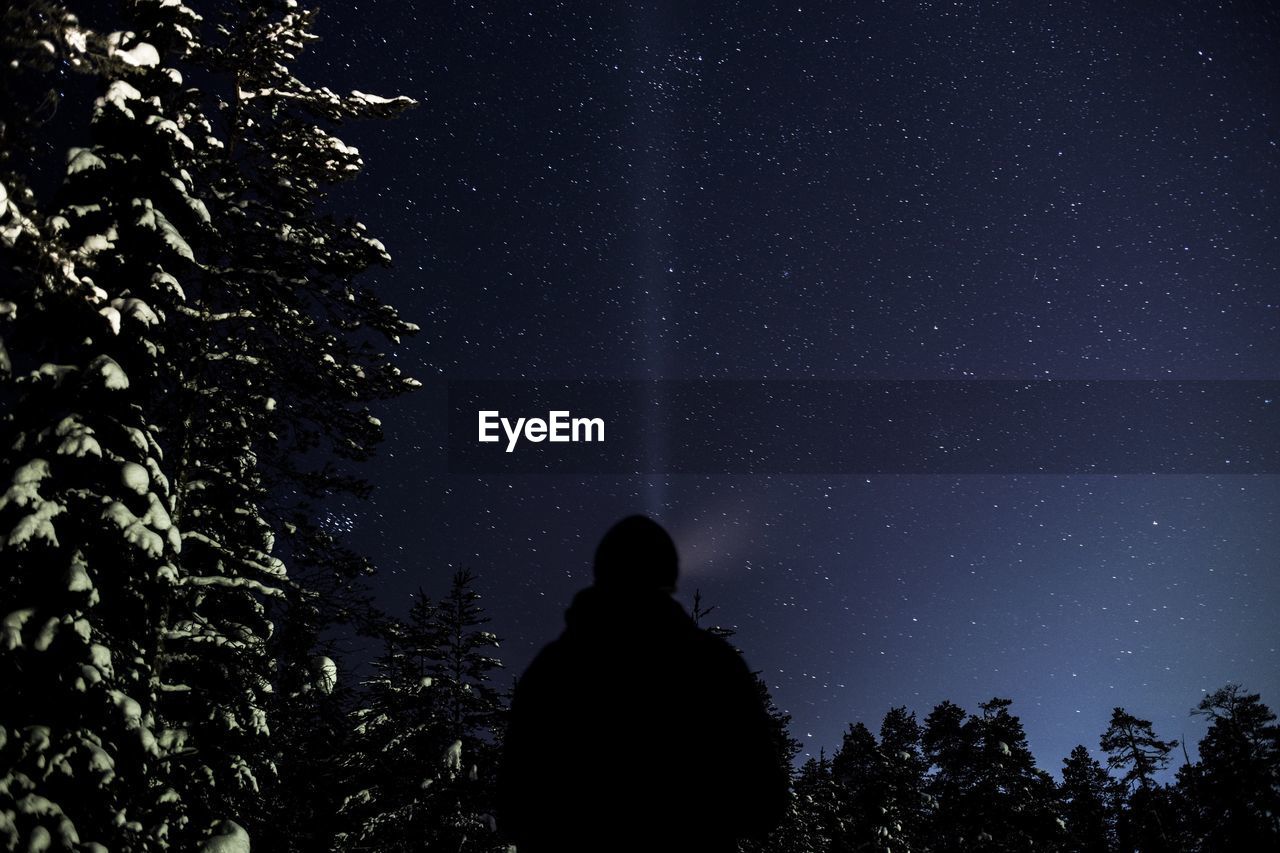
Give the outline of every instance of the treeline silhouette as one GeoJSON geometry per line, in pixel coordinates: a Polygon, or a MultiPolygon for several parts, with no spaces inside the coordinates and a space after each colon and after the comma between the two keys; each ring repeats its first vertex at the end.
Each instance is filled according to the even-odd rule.
{"type": "MultiPolygon", "coordinates": [[[[789,715],[767,701],[776,728],[778,757],[793,777],[785,822],[763,842],[742,843],[742,853],[851,853],[923,851],[1062,851],[1066,853],[1280,850],[1280,727],[1260,695],[1230,683],[1202,697],[1191,713],[1208,719],[1195,762],[1182,743],[1161,738],[1150,722],[1118,707],[1090,750],[1083,742],[1061,761],[1061,782],[1038,764],[1009,698],[994,698],[971,710],[943,701],[921,720],[906,707],[890,708],[875,729],[861,722],[851,724],[836,750],[795,765],[802,745],[789,732],[789,715]],[[1180,762],[1172,782],[1165,781],[1174,762],[1180,762]]],[[[329,727],[308,729],[309,747],[293,754],[311,756],[305,795],[292,811],[301,817],[279,844],[295,849],[508,851],[494,813],[494,777],[505,724],[506,698],[494,685],[501,672],[493,635],[470,573],[459,572],[446,596],[436,603],[420,593],[406,621],[387,619],[384,651],[374,663],[374,675],[359,685],[338,687],[324,697],[336,710],[329,727]]],[[[709,610],[695,597],[694,616],[705,625],[709,610]]]]}
{"type": "Polygon", "coordinates": [[[1110,853],[1114,851],[1258,851],[1280,849],[1280,782],[1276,717],[1257,695],[1231,683],[1205,696],[1192,711],[1211,720],[1195,763],[1184,755],[1173,784],[1158,780],[1179,742],[1158,737],[1150,723],[1117,706],[1097,744],[1101,762],[1081,743],[1062,762],[1060,783],[1036,764],[1019,718],[1010,712],[1011,699],[993,698],[971,713],[948,701],[935,706],[922,723],[904,706],[889,709],[875,734],[864,723],[851,724],[835,754],[806,760],[795,776],[792,808],[783,827],[765,843],[748,848],[761,851],[1070,851],[1074,853],[1110,853]]]}

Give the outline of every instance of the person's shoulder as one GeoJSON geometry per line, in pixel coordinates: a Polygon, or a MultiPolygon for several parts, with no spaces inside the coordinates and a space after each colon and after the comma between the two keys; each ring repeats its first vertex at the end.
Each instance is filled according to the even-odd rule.
{"type": "Polygon", "coordinates": [[[565,637],[561,635],[544,646],[534,657],[517,681],[517,685],[541,681],[562,669],[569,654],[565,637]]]}

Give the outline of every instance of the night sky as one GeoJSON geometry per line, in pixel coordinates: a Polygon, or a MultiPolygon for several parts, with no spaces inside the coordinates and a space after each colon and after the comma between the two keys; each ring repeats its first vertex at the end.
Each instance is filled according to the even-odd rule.
{"type": "Polygon", "coordinates": [[[1280,379],[1280,150],[1280,17],[1261,3],[862,3],[472,4],[362,1],[325,7],[304,70],[316,84],[420,99],[421,105],[399,121],[343,129],[368,162],[364,176],[333,198],[387,244],[396,264],[364,279],[424,330],[398,350],[399,364],[429,387],[383,408],[388,441],[365,473],[378,487],[371,503],[334,508],[334,520],[379,565],[378,600],[403,614],[417,589],[442,593],[454,567],[474,568],[512,677],[559,628],[571,593],[589,583],[591,550],[610,522],[643,510],[670,526],[683,553],[682,600],[699,588],[792,720],[807,755],[836,748],[847,725],[904,704],[923,716],[943,698],[970,708],[995,695],[1012,697],[1041,766],[1054,771],[1076,742],[1094,749],[1116,704],[1154,721],[1158,735],[1197,741],[1204,727],[1187,713],[1203,692],[1235,680],[1280,706],[1280,475],[767,476],[471,476],[445,473],[443,382],[481,378],[988,379],[1280,379]]]}

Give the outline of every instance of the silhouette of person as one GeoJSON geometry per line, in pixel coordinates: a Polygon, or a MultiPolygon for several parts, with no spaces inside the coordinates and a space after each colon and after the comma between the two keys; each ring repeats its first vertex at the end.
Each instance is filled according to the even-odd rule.
{"type": "Polygon", "coordinates": [[[699,628],[672,595],[678,575],[677,549],[667,531],[645,516],[630,516],[607,531],[595,554],[594,585],[578,592],[567,612],[563,634],[543,649],[516,684],[498,783],[499,829],[522,853],[644,851],[736,851],[736,839],[764,836],[780,822],[785,809],[788,780],[756,682],[739,654],[721,639],[699,628]]]}

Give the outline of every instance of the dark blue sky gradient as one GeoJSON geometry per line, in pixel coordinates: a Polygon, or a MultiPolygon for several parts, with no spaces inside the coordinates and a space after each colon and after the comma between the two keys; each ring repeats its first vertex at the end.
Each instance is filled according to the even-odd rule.
{"type": "Polygon", "coordinates": [[[362,178],[334,198],[387,244],[396,265],[367,279],[424,331],[399,350],[402,367],[431,387],[385,408],[388,444],[366,473],[379,486],[371,505],[349,507],[355,542],[380,564],[379,597],[393,611],[407,610],[413,590],[442,591],[452,566],[476,569],[513,675],[556,630],[570,594],[588,581],[590,550],[611,520],[645,508],[670,525],[686,555],[685,594],[699,587],[788,711],[808,752],[835,748],[846,725],[904,703],[923,716],[944,697],[970,707],[996,694],[1013,698],[1041,765],[1052,770],[1078,741],[1094,748],[1114,705],[1154,720],[1161,736],[1197,738],[1202,728],[1186,714],[1204,691],[1235,679],[1279,705],[1280,478],[1259,476],[673,477],[651,481],[535,476],[487,479],[444,474],[439,382],[478,378],[763,378],[1280,379],[1279,18],[1263,4],[1148,3],[438,4],[366,0],[324,8],[306,69],[331,88],[413,96],[423,103],[401,121],[345,129],[369,162],[362,178]]]}

